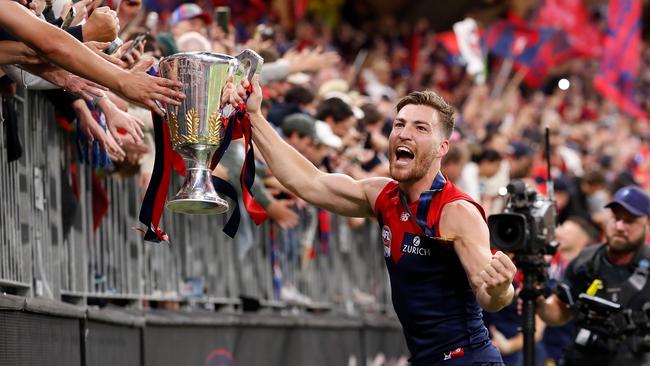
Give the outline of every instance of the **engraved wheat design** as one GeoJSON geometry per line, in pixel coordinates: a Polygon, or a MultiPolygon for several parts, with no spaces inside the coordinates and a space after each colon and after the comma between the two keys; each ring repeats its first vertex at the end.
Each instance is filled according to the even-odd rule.
{"type": "Polygon", "coordinates": [[[211,145],[215,145],[220,146],[220,135],[222,124],[220,111],[216,111],[211,114],[208,120],[209,132],[208,136],[207,143],[211,145]]]}
{"type": "Polygon", "coordinates": [[[178,119],[176,113],[172,112],[170,116],[169,125],[172,143],[174,147],[175,147],[181,144],[181,138],[179,134],[179,128],[178,119]]]}
{"type": "Polygon", "coordinates": [[[199,121],[199,115],[195,109],[190,109],[186,114],[185,118],[186,128],[185,143],[194,144],[199,143],[198,133],[199,121]]]}

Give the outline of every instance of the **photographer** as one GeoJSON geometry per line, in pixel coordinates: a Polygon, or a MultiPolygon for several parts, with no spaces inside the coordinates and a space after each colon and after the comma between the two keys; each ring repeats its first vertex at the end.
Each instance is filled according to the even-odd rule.
{"type": "Polygon", "coordinates": [[[606,228],[607,240],[604,244],[589,246],[570,262],[567,268],[560,288],[567,289],[544,299],[540,297],[537,301],[537,313],[549,325],[561,325],[575,318],[577,332],[569,349],[564,356],[565,365],[622,365],[626,363],[630,365],[650,364],[648,360],[650,348],[642,344],[642,339],[648,332],[646,323],[648,318],[641,312],[645,303],[650,301],[650,287],[647,280],[650,255],[650,248],[645,243],[648,232],[650,209],[650,196],[636,186],[628,186],[619,190],[607,207],[613,211],[606,228]],[[612,311],[613,306],[609,306],[607,315],[603,315],[603,306],[597,308],[598,298],[620,305],[620,310],[612,311]],[[646,319],[641,322],[617,322],[619,315],[628,310],[633,312],[630,319],[646,319]],[[583,293],[596,296],[595,301],[579,297],[583,293]]]}

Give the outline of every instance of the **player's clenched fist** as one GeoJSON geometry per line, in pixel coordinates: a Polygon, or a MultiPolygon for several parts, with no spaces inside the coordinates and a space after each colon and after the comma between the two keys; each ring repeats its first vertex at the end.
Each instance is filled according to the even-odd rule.
{"type": "Polygon", "coordinates": [[[499,251],[494,254],[489,262],[480,273],[481,278],[486,287],[486,292],[491,296],[499,296],[507,291],[512,282],[517,270],[510,258],[502,252],[499,251]]]}

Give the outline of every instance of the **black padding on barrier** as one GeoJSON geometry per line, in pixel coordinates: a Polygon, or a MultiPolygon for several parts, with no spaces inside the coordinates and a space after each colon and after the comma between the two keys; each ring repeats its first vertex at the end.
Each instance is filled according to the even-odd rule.
{"type": "Polygon", "coordinates": [[[112,366],[116,365],[125,366],[139,366],[141,361],[140,333],[142,328],[113,325],[89,320],[86,324],[87,328],[86,347],[86,365],[99,366],[112,366]]]}
{"type": "Polygon", "coordinates": [[[38,366],[42,365],[55,366],[81,366],[80,328],[78,319],[37,314],[31,314],[19,311],[0,311],[0,366],[38,366]]]}

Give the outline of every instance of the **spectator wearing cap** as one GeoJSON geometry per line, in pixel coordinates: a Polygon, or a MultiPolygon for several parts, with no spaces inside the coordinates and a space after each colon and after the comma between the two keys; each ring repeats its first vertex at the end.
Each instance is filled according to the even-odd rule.
{"type": "Polygon", "coordinates": [[[212,23],[212,18],[210,14],[202,9],[199,5],[191,3],[186,3],[177,7],[172,14],[169,21],[172,35],[177,39],[183,34],[189,32],[197,32],[201,33],[205,36],[207,36],[207,26],[212,23]]]}
{"type": "Polygon", "coordinates": [[[179,38],[184,34],[190,32],[197,32],[207,37],[207,31],[208,27],[212,22],[212,18],[210,14],[202,9],[199,5],[192,3],[185,3],[177,7],[173,12],[169,20],[170,33],[162,33],[158,35],[158,41],[165,50],[167,55],[176,54],[179,50],[177,44],[179,38]]]}
{"type": "Polygon", "coordinates": [[[562,282],[562,288],[566,291],[559,291],[545,299],[541,295],[537,300],[537,314],[549,325],[563,325],[574,318],[578,336],[572,337],[573,341],[563,356],[565,365],[643,365],[650,355],[646,348],[636,346],[637,342],[642,342],[643,332],[623,338],[614,337],[608,327],[596,327],[590,321],[589,313],[593,307],[574,306],[579,303],[579,294],[586,294],[618,304],[623,309],[630,312],[631,319],[645,312],[644,307],[650,300],[650,284],[647,280],[647,271],[650,264],[650,247],[646,244],[650,221],[650,196],[637,186],[626,186],[616,192],[611,202],[606,205],[611,211],[606,228],[606,242],[596,245],[589,245],[567,266],[562,282]],[[593,286],[597,282],[601,286],[593,286]]]}
{"type": "Polygon", "coordinates": [[[281,129],[286,141],[300,153],[317,166],[322,162],[318,158],[319,154],[315,153],[320,142],[318,141],[316,129],[316,120],[312,117],[308,115],[300,113],[296,113],[285,117],[282,123],[281,129]]]}

